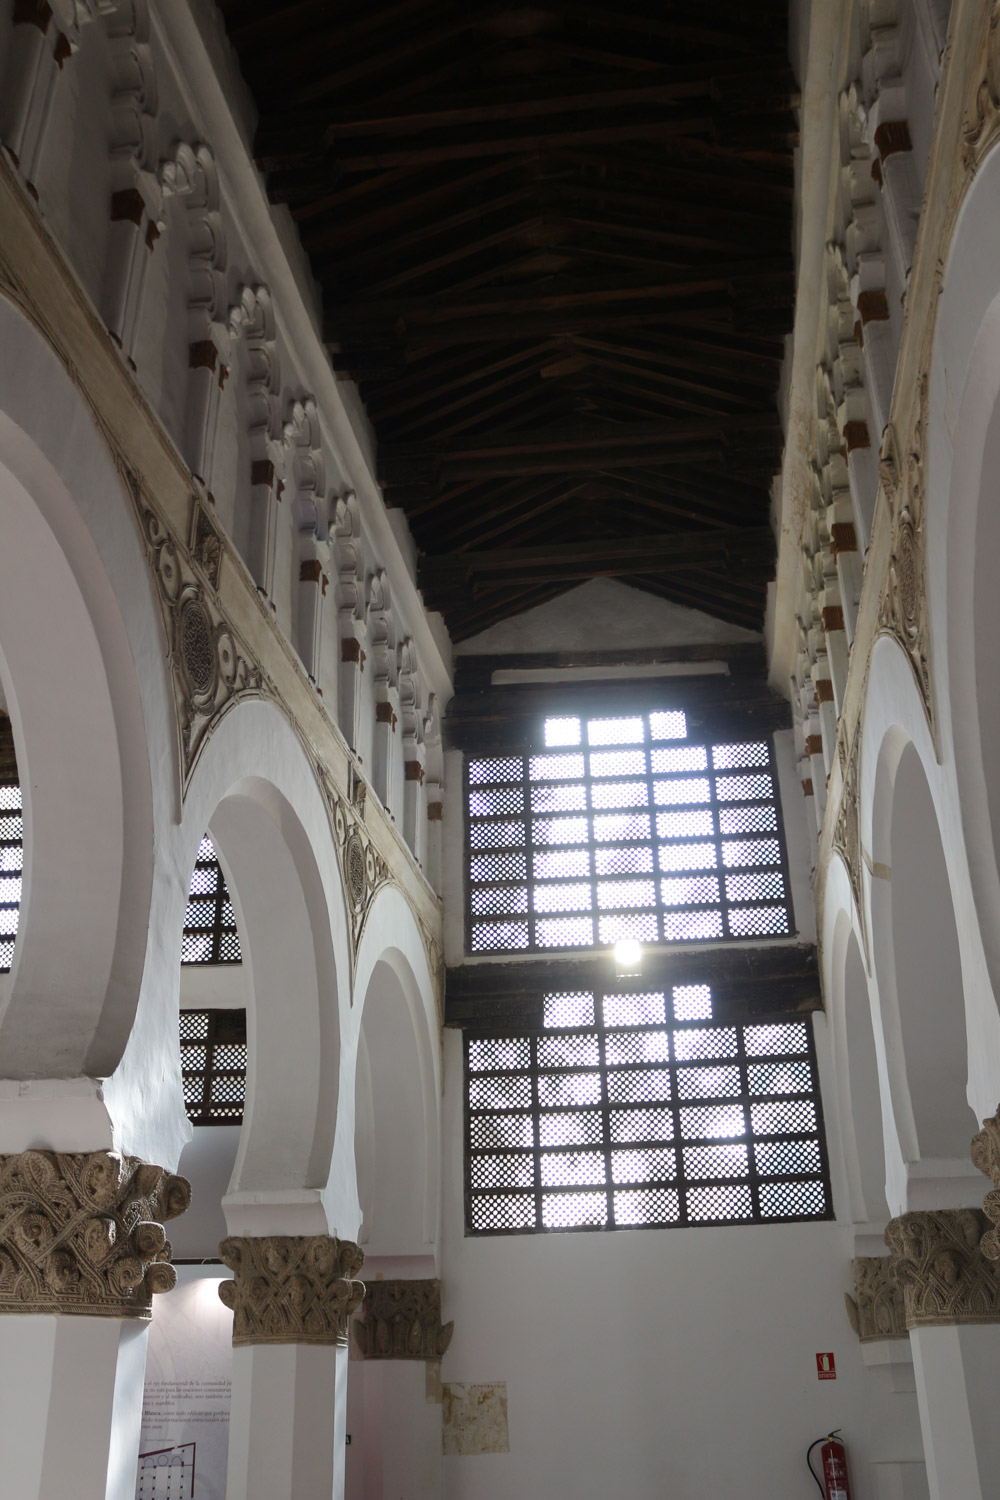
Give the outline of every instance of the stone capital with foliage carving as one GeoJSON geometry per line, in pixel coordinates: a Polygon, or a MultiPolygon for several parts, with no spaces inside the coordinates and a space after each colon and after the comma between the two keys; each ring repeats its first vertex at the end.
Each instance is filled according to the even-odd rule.
{"type": "Polygon", "coordinates": [[[188,1181],[138,1159],[107,1151],[77,1154],[34,1150],[0,1157],[0,1313],[59,1313],[144,1319],[151,1317],[151,1293],[170,1290],[177,1280],[162,1222],[185,1212],[191,1200],[188,1181]]]}
{"type": "Polygon", "coordinates": [[[891,1275],[903,1294],[907,1328],[942,1325],[1000,1322],[1000,1270],[983,1253],[979,1245],[988,1222],[983,1212],[973,1209],[910,1211],[890,1221],[884,1236],[892,1256],[891,1275]]]}
{"type": "Polygon", "coordinates": [[[868,1257],[855,1257],[852,1262],[855,1292],[853,1297],[845,1293],[845,1303],[849,1322],[862,1343],[908,1337],[902,1292],[891,1274],[892,1262],[888,1256],[868,1257]]]}
{"type": "Polygon", "coordinates": [[[986,1194],[983,1201],[983,1209],[986,1217],[994,1227],[986,1231],[980,1243],[981,1252],[991,1261],[1000,1261],[1000,1106],[997,1113],[984,1121],[982,1130],[973,1138],[971,1153],[973,1163],[985,1176],[992,1180],[995,1189],[986,1194]]]}
{"type": "Polygon", "coordinates": [[[364,1359],[438,1360],[449,1347],[454,1328],[453,1322],[442,1326],[440,1284],[438,1279],[403,1280],[377,1280],[368,1284],[362,1317],[353,1323],[356,1352],[364,1359]]]}
{"type": "Polygon", "coordinates": [[[347,1344],[348,1321],[365,1296],[365,1285],[354,1278],[365,1260],[362,1250],[352,1242],[328,1236],[302,1236],[228,1237],[218,1247],[222,1262],[234,1272],[234,1280],[220,1283],[219,1297],[234,1313],[233,1346],[269,1344],[347,1344]]]}

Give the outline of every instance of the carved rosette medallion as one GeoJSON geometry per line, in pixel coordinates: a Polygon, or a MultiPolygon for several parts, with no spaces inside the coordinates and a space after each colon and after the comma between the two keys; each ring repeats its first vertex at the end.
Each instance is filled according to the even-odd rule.
{"type": "Polygon", "coordinates": [[[928,380],[925,372],[920,381],[917,417],[903,473],[896,461],[894,434],[890,431],[887,447],[887,459],[883,466],[883,481],[893,514],[891,546],[887,578],[879,611],[879,629],[896,639],[909,659],[932,731],[934,727],[933,699],[931,690],[929,625],[925,568],[925,546],[923,478],[924,447],[927,413],[928,380]]]}
{"type": "Polygon", "coordinates": [[[107,1151],[69,1155],[39,1150],[0,1156],[0,1313],[60,1313],[142,1319],[151,1317],[151,1294],[170,1290],[177,1280],[162,1222],[182,1214],[190,1204],[190,1184],[155,1165],[107,1151]]]}
{"type": "Polygon", "coordinates": [[[321,773],[321,781],[328,808],[343,881],[347,906],[352,968],[355,963],[363,931],[374,897],[382,887],[392,881],[389,866],[376,847],[364,823],[365,792],[363,781],[353,780],[351,798],[343,796],[326,773],[321,773]]]}
{"type": "Polygon", "coordinates": [[[441,1324],[440,1282],[436,1279],[417,1280],[378,1280],[368,1284],[363,1314],[353,1322],[355,1351],[362,1359],[437,1360],[446,1352],[452,1337],[455,1323],[441,1324]]]}
{"type": "Polygon", "coordinates": [[[982,1130],[973,1138],[971,1155],[974,1166],[994,1182],[994,1189],[985,1195],[983,1203],[984,1214],[994,1227],[985,1232],[980,1243],[981,1252],[991,1261],[1000,1261],[1000,1106],[996,1115],[985,1120],[982,1130]]]}
{"type": "Polygon", "coordinates": [[[856,1257],[852,1262],[855,1291],[854,1296],[845,1293],[845,1304],[849,1322],[862,1343],[908,1337],[903,1296],[892,1274],[892,1262],[888,1256],[856,1257]]]}
{"type": "MultiPolygon", "coordinates": [[[[168,632],[173,684],[180,729],[184,785],[188,782],[200,750],[226,710],[242,698],[264,695],[263,675],[219,609],[212,594],[203,586],[186,557],[151,506],[141,505],[144,536],[168,632]]],[[[206,552],[203,562],[209,576],[219,576],[212,557],[211,538],[203,538],[206,552]]]]}
{"type": "Polygon", "coordinates": [[[890,1221],[884,1237],[893,1259],[890,1274],[903,1294],[906,1328],[943,1325],[1000,1322],[1000,1270],[983,1253],[979,1246],[988,1222],[983,1212],[973,1209],[910,1211],[890,1221]]]}
{"type": "Polygon", "coordinates": [[[219,1299],[234,1312],[233,1346],[269,1344],[348,1344],[348,1321],[365,1297],[365,1284],[355,1279],[365,1257],[356,1243],[327,1236],[227,1237],[219,1246],[220,1259],[234,1272],[234,1280],[220,1283],[219,1299]]]}

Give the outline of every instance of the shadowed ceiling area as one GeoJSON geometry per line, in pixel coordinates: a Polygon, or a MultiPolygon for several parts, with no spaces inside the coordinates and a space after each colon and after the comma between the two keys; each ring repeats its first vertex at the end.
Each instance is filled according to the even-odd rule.
{"type": "Polygon", "coordinates": [[[793,81],[787,64],[787,0],[719,0],[708,9],[667,0],[630,0],[620,5],[559,0],[526,6],[464,0],[405,0],[348,6],[340,0],[220,0],[228,30],[260,114],[254,150],[273,201],[287,202],[324,293],[324,333],[338,374],[357,381],[377,438],[377,473],[388,505],[403,508],[420,551],[419,580],[428,608],[441,610],[456,641],[596,576],[609,576],[759,630],[775,549],[768,523],[769,489],[782,452],[777,394],[785,336],[792,323],[793,81]]]}

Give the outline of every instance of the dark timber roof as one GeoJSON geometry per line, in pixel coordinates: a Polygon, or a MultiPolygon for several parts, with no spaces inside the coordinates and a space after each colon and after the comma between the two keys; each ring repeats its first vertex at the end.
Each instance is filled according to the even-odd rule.
{"type": "Polygon", "coordinates": [[[787,0],[621,0],[543,0],[526,6],[486,0],[297,0],[220,0],[228,30],[261,115],[254,148],[273,200],[287,202],[323,290],[326,336],[336,370],[357,381],[378,439],[378,476],[388,504],[404,508],[422,555],[420,580],[428,607],[441,609],[457,640],[594,576],[607,575],[759,630],[774,546],[767,528],[770,482],[780,462],[781,436],[776,401],[784,338],[792,322],[793,83],[787,61],[787,0]]]}

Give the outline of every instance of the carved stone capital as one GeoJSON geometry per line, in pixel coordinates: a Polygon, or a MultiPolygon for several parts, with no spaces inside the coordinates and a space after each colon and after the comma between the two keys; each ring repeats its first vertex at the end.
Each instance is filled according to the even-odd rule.
{"type": "Polygon", "coordinates": [[[355,1349],[362,1359],[433,1360],[440,1358],[449,1346],[454,1328],[453,1321],[443,1326],[441,1320],[440,1282],[436,1279],[414,1280],[378,1280],[368,1284],[363,1313],[353,1324],[355,1349]]]}
{"type": "Polygon", "coordinates": [[[234,1312],[233,1346],[269,1344],[347,1344],[348,1320],[365,1296],[365,1285],[354,1278],[365,1257],[356,1243],[327,1236],[227,1237],[219,1246],[220,1259],[234,1272],[234,1280],[220,1283],[220,1300],[234,1312]]]}
{"type": "Polygon", "coordinates": [[[108,1151],[69,1155],[41,1150],[0,1156],[0,1313],[59,1313],[144,1319],[151,1317],[151,1293],[170,1290],[177,1281],[162,1221],[181,1215],[190,1204],[190,1187],[186,1180],[168,1173],[160,1167],[108,1151]]]}
{"type": "Polygon", "coordinates": [[[1000,1322],[1000,1271],[983,1253],[979,1245],[988,1222],[983,1212],[973,1209],[910,1211],[890,1221],[884,1237],[892,1255],[891,1275],[903,1294],[907,1328],[942,1325],[1000,1322]]]}
{"type": "Polygon", "coordinates": [[[986,1231],[980,1243],[981,1252],[991,1261],[1000,1261],[1000,1106],[997,1114],[985,1120],[981,1131],[973,1138],[971,1152],[973,1164],[994,1183],[994,1190],[984,1196],[983,1209],[986,1217],[995,1227],[986,1231]]]}
{"type": "Polygon", "coordinates": [[[846,1310],[850,1324],[862,1343],[908,1337],[902,1292],[892,1275],[892,1262],[888,1256],[855,1257],[852,1262],[855,1296],[845,1295],[846,1310]]]}

